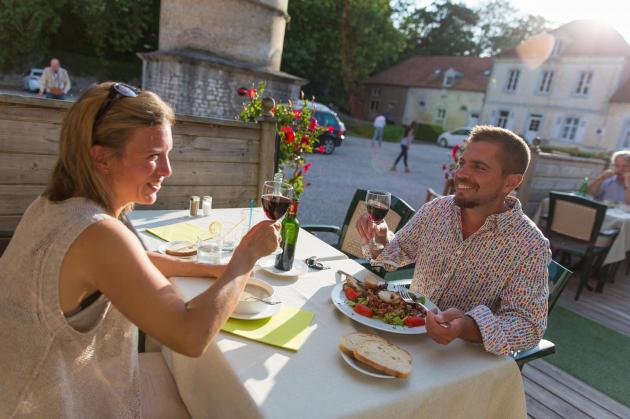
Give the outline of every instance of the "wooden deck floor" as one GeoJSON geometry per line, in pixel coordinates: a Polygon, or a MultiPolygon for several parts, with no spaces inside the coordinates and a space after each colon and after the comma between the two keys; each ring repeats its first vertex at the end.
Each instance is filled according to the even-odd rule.
{"type": "MultiPolygon", "coordinates": [[[[534,418],[630,418],[630,407],[623,405],[543,360],[537,360],[523,367],[523,379],[525,388],[528,416],[534,418]]],[[[625,264],[619,268],[614,283],[607,283],[602,294],[584,290],[577,303],[574,299],[578,281],[576,275],[572,278],[560,298],[558,304],[630,337],[630,277],[625,277],[625,264]]]]}

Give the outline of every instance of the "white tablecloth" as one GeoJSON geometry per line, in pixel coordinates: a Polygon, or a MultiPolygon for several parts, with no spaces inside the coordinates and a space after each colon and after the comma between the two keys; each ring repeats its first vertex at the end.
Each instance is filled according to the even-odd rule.
{"type": "MultiPolygon", "coordinates": [[[[524,395],[520,373],[514,361],[507,357],[499,357],[486,353],[480,346],[457,340],[446,347],[436,344],[426,335],[406,336],[383,332],[378,333],[411,353],[413,360],[413,372],[407,380],[373,378],[356,371],[344,362],[337,348],[340,336],[353,331],[373,331],[353,321],[338,311],[331,302],[330,292],[339,279],[336,270],[342,269],[361,278],[369,273],[351,259],[327,262],[333,269],[310,272],[296,279],[274,278],[259,269],[255,275],[273,285],[278,299],[286,304],[315,313],[312,330],[303,347],[296,353],[220,332],[201,358],[189,358],[164,348],[163,354],[171,370],[183,400],[193,418],[413,418],[424,417],[447,418],[520,418],[526,415],[524,395]]],[[[298,240],[297,257],[332,255],[335,250],[320,240],[302,231],[298,240]]],[[[185,298],[191,298],[200,291],[183,288],[179,290],[185,298]]],[[[145,224],[150,220],[134,215],[132,219],[143,219],[145,224]]]]}
{"type": "MultiPolygon", "coordinates": [[[[605,260],[604,265],[625,260],[626,256],[626,252],[630,251],[630,213],[620,208],[609,208],[606,213],[602,226],[602,230],[614,228],[619,230],[619,234],[613,243],[605,260]]],[[[532,220],[539,225],[540,215],[548,213],[549,199],[545,198],[541,202],[532,220]]]]}

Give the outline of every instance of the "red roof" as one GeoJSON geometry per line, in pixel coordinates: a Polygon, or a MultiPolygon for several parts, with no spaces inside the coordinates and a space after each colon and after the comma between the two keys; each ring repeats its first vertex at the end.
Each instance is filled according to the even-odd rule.
{"type": "MultiPolygon", "coordinates": [[[[561,47],[558,56],[565,56],[587,55],[592,56],[630,56],[630,46],[624,39],[619,32],[612,27],[600,21],[594,20],[576,20],[559,27],[549,33],[561,42],[561,47]]],[[[516,46],[496,55],[496,57],[507,57],[516,56],[516,46]]]]}
{"type": "Polygon", "coordinates": [[[492,58],[488,57],[460,56],[415,56],[395,65],[384,71],[369,78],[366,84],[378,84],[411,87],[418,87],[443,89],[444,73],[451,68],[463,75],[447,88],[456,90],[479,91],[485,91],[492,65],[492,58]]]}

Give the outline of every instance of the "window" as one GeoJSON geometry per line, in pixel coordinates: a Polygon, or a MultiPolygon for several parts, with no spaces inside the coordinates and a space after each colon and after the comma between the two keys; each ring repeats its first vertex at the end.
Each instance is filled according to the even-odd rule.
{"type": "Polygon", "coordinates": [[[575,140],[580,120],[579,118],[572,117],[568,117],[564,119],[564,124],[562,130],[561,137],[562,139],[574,141],[575,140]]]}
{"type": "Polygon", "coordinates": [[[540,117],[535,117],[533,116],[531,117],[528,129],[530,131],[536,132],[539,131],[540,125],[540,121],[541,123],[540,117]]]}
{"type": "Polygon", "coordinates": [[[375,100],[371,100],[370,103],[369,108],[371,112],[376,112],[378,109],[379,102],[375,100]]]}
{"type": "Polygon", "coordinates": [[[372,88],[371,92],[371,96],[376,97],[380,96],[381,92],[381,88],[372,88]]]}
{"type": "Polygon", "coordinates": [[[549,93],[554,74],[554,72],[550,70],[544,70],[542,78],[541,83],[539,87],[538,92],[542,94],[546,94],[549,93]]]}
{"type": "Polygon", "coordinates": [[[584,71],[579,73],[580,74],[577,86],[575,92],[575,94],[584,96],[588,95],[590,84],[592,79],[593,73],[592,71],[584,71]]]}
{"type": "Polygon", "coordinates": [[[449,75],[445,77],[443,85],[445,86],[443,87],[449,87],[453,85],[455,81],[455,77],[453,75],[449,75]]]}
{"type": "Polygon", "coordinates": [[[438,108],[435,115],[434,120],[435,123],[438,124],[442,124],[445,118],[446,114],[446,109],[442,108],[438,108]]]}
{"type": "Polygon", "coordinates": [[[509,116],[509,111],[504,110],[499,112],[499,116],[496,124],[497,126],[502,128],[506,128],[509,116]]]}
{"type": "Polygon", "coordinates": [[[515,69],[511,69],[509,73],[508,81],[506,86],[506,90],[509,92],[513,92],[516,90],[520,74],[520,70],[515,69]]]}

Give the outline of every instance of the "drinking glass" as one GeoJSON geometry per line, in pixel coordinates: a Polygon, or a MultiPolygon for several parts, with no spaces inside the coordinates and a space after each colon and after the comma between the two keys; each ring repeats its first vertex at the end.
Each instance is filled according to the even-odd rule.
{"type": "Polygon", "coordinates": [[[222,255],[222,238],[218,235],[213,236],[215,237],[210,238],[207,234],[203,234],[198,236],[197,247],[197,261],[202,262],[213,264],[220,264],[222,255]]]}
{"type": "Polygon", "coordinates": [[[368,190],[366,197],[366,205],[369,218],[373,223],[372,233],[370,241],[366,245],[369,250],[381,250],[384,246],[380,243],[376,242],[375,237],[375,227],[382,222],[390,209],[391,201],[391,195],[389,192],[375,191],[368,190]]]}
{"type": "MultiPolygon", "coordinates": [[[[293,195],[293,189],[291,185],[286,182],[278,181],[264,181],[261,198],[263,210],[269,220],[276,221],[284,216],[288,209],[293,195]]],[[[281,253],[282,249],[279,247],[270,255],[276,255],[281,253]]]]}

